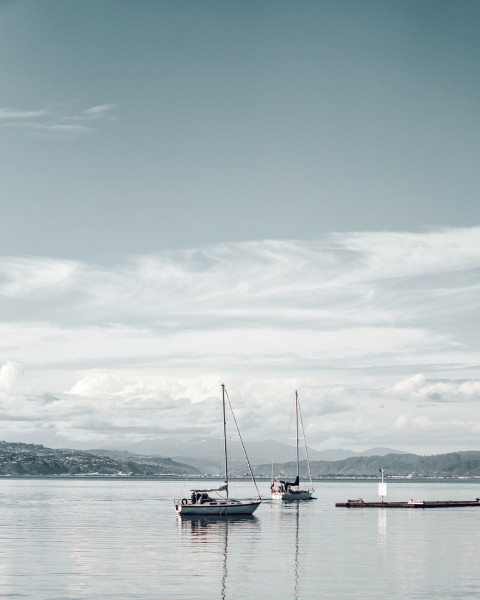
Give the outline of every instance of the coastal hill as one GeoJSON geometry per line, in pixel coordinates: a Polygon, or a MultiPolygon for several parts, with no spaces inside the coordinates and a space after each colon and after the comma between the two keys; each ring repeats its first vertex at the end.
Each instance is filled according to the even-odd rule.
{"type": "Polygon", "coordinates": [[[52,449],[39,445],[19,443],[0,441],[0,476],[10,475],[15,476],[95,475],[104,476],[143,476],[174,475],[178,476],[187,475],[197,475],[198,471],[194,467],[173,461],[169,458],[143,456],[120,452],[114,453],[103,451],[93,451],[89,452],[65,449],[52,449]]]}
{"type": "MultiPolygon", "coordinates": [[[[206,474],[204,470],[188,462],[165,457],[136,454],[126,451],[108,450],[102,449],[86,451],[47,448],[41,445],[5,442],[0,443],[0,476],[159,476],[198,477],[206,474]]],[[[372,455],[373,449],[362,456],[354,456],[341,460],[311,460],[312,477],[378,477],[379,469],[383,468],[387,477],[480,477],[480,451],[466,451],[426,456],[404,453],[392,453],[380,455],[386,449],[377,449],[379,455],[372,455]]],[[[293,477],[297,468],[294,461],[259,464],[251,461],[256,476],[271,478],[272,472],[287,477],[293,477]]],[[[234,461],[230,470],[231,476],[248,476],[247,464],[234,461]]],[[[207,474],[222,477],[222,466],[216,463],[207,474]]],[[[301,473],[304,478],[307,474],[306,461],[301,461],[301,473]]]]}
{"type": "MultiPolygon", "coordinates": [[[[382,456],[360,456],[337,461],[311,461],[312,477],[346,477],[350,476],[359,477],[363,476],[370,477],[379,475],[379,469],[383,468],[386,476],[407,477],[480,477],[480,451],[460,451],[451,453],[426,456],[411,454],[390,454],[382,456]]],[[[291,477],[296,471],[296,463],[289,462],[274,465],[274,473],[281,473],[286,477],[291,477]]],[[[266,464],[255,467],[255,475],[271,476],[272,464],[266,464]]],[[[306,461],[301,462],[301,473],[304,476],[308,475],[306,461]]]]}

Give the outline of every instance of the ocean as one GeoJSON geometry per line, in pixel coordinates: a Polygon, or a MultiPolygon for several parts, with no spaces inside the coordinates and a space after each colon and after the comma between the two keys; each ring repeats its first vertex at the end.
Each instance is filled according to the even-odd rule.
{"type": "MultiPolygon", "coordinates": [[[[287,504],[269,501],[269,482],[259,481],[259,490],[267,498],[251,518],[181,518],[174,513],[173,498],[199,485],[198,480],[74,479],[23,479],[5,478],[0,481],[0,598],[47,600],[165,599],[231,599],[274,598],[283,600],[426,599],[480,598],[480,571],[479,560],[480,508],[420,509],[356,509],[336,508],[334,503],[362,497],[366,501],[377,500],[377,481],[315,481],[316,500],[287,504]]],[[[480,496],[480,481],[394,481],[388,481],[387,500],[471,500],[480,496]]],[[[251,497],[253,493],[250,481],[231,481],[231,497],[251,497]]]]}

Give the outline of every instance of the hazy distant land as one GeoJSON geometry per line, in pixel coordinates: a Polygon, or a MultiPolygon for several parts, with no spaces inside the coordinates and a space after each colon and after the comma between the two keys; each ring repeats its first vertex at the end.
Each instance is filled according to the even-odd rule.
{"type": "MultiPolygon", "coordinates": [[[[145,476],[208,477],[223,476],[220,463],[197,454],[196,458],[186,458],[181,462],[170,457],[135,454],[131,452],[100,449],[88,451],[47,448],[41,445],[0,442],[0,476],[145,476]]],[[[428,456],[415,455],[388,449],[377,448],[365,451],[365,456],[351,452],[352,456],[339,460],[310,460],[313,478],[344,477],[377,477],[380,468],[384,468],[387,477],[441,477],[454,478],[465,477],[480,478],[480,451],[466,451],[428,456]]],[[[260,463],[251,461],[255,475],[267,478],[281,474],[288,477],[294,474],[297,465],[292,461],[271,463],[267,462],[260,463]]],[[[235,456],[229,473],[234,477],[248,476],[248,467],[235,456]]],[[[301,474],[307,475],[306,461],[301,461],[301,474]]],[[[293,449],[285,444],[290,454],[293,449]]],[[[351,451],[341,450],[342,455],[351,451]]],[[[336,451],[326,451],[331,455],[336,451]]]]}

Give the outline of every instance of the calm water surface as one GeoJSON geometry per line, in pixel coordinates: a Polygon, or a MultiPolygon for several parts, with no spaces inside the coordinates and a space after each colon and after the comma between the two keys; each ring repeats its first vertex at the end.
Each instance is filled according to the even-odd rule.
{"type": "MultiPolygon", "coordinates": [[[[232,519],[180,518],[175,515],[172,498],[199,484],[187,481],[85,480],[35,480],[3,479],[0,483],[0,597],[42,600],[117,599],[242,599],[246,598],[313,599],[423,599],[480,598],[479,536],[480,532],[480,508],[387,510],[334,508],[335,502],[361,497],[376,501],[376,482],[345,481],[316,483],[316,501],[283,505],[265,500],[252,518],[232,519]]],[[[445,483],[389,482],[388,500],[474,499],[480,495],[480,482],[445,483]]],[[[251,485],[247,482],[231,482],[231,495],[252,496],[251,485]]],[[[269,482],[259,482],[260,491],[268,497],[269,482]]]]}

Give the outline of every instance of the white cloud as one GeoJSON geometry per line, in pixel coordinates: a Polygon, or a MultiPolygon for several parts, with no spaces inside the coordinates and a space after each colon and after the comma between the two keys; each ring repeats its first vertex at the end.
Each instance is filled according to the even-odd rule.
{"type": "Polygon", "coordinates": [[[394,426],[397,429],[404,429],[408,424],[408,418],[405,414],[401,414],[395,421],[394,426]]]}
{"type": "Polygon", "coordinates": [[[404,396],[408,396],[414,393],[418,393],[419,389],[424,388],[426,379],[425,374],[419,373],[400,381],[390,388],[387,392],[393,395],[404,396]]]}
{"type": "Polygon", "coordinates": [[[463,401],[480,400],[480,381],[476,380],[468,381],[434,381],[428,380],[424,374],[418,374],[400,381],[393,386],[385,390],[386,394],[392,395],[406,400],[421,401],[444,402],[456,402],[463,401]]]}
{"type": "Polygon", "coordinates": [[[22,373],[22,369],[18,363],[10,360],[1,366],[0,371],[0,391],[7,392],[11,392],[14,388],[22,373]]]}
{"type": "Polygon", "coordinates": [[[284,415],[276,406],[296,389],[301,390],[306,417],[310,413],[309,437],[321,446],[326,439],[349,440],[356,448],[414,442],[413,431],[428,431],[424,444],[443,439],[447,422],[459,417],[459,406],[468,402],[468,417],[456,430],[465,432],[462,443],[472,440],[480,388],[476,373],[480,350],[472,325],[478,317],[480,299],[476,283],[480,266],[479,228],[438,230],[415,234],[364,233],[327,236],[314,242],[274,241],[226,244],[134,257],[110,266],[38,257],[6,257],[0,260],[0,358],[25,365],[21,394],[16,387],[0,407],[11,421],[16,416],[31,423],[39,417],[43,426],[79,438],[91,436],[156,435],[152,431],[175,431],[184,425],[213,426],[212,417],[195,410],[216,398],[221,380],[232,387],[242,419],[253,437],[281,435],[284,415]],[[48,392],[59,401],[44,401],[48,392]]]}
{"type": "Polygon", "coordinates": [[[480,381],[469,381],[462,383],[458,386],[458,390],[459,394],[467,398],[480,398],[480,381]]]}
{"type": "Polygon", "coordinates": [[[123,390],[122,382],[118,376],[107,373],[94,373],[82,378],[72,387],[69,393],[75,395],[87,397],[101,397],[101,396],[114,394],[123,390]]]}

